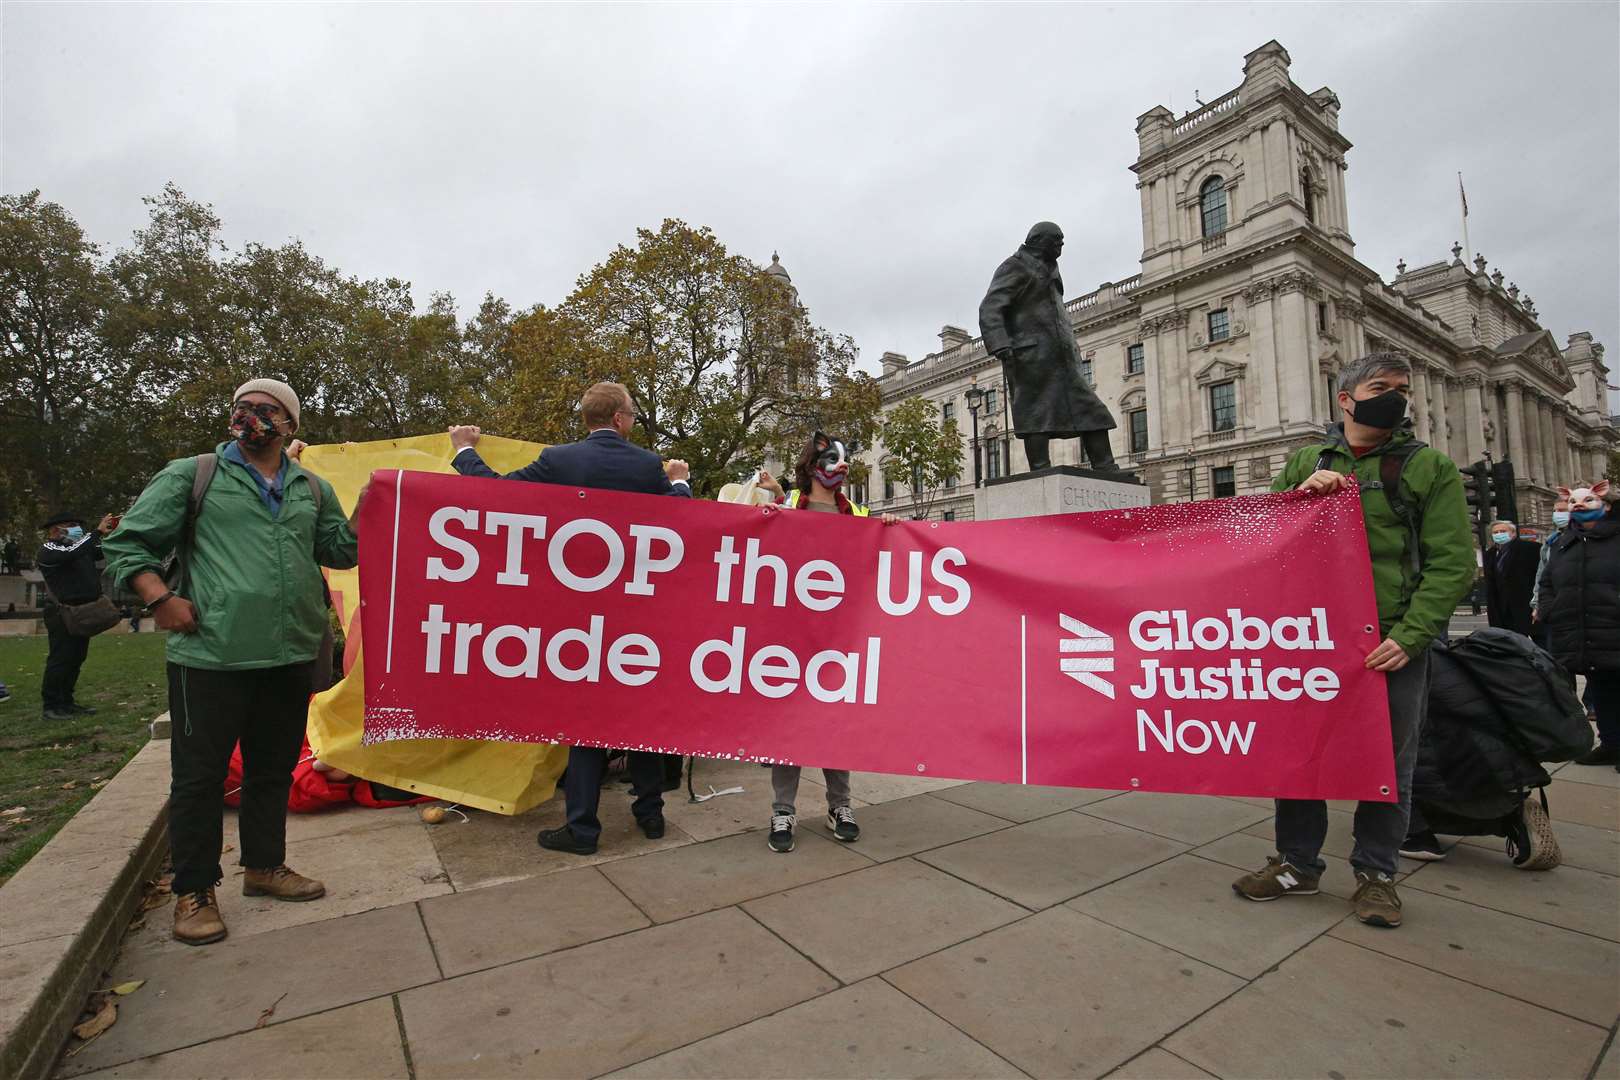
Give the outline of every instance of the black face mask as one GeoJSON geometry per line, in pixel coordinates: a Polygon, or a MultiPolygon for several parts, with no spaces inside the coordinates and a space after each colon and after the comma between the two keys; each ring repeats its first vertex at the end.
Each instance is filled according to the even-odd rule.
{"type": "Polygon", "coordinates": [[[1406,397],[1398,390],[1390,390],[1371,398],[1353,401],[1354,409],[1350,414],[1352,419],[1363,426],[1381,430],[1391,430],[1400,425],[1406,415],[1407,405],[1406,397]]]}

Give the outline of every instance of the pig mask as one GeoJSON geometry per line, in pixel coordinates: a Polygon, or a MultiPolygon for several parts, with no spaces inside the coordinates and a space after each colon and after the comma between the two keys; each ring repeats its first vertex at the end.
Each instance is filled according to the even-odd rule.
{"type": "Polygon", "coordinates": [[[1589,523],[1599,519],[1604,515],[1606,508],[1604,497],[1610,488],[1607,480],[1601,480],[1587,487],[1568,488],[1564,487],[1557,488],[1560,498],[1567,499],[1572,520],[1577,523],[1589,523]]]}

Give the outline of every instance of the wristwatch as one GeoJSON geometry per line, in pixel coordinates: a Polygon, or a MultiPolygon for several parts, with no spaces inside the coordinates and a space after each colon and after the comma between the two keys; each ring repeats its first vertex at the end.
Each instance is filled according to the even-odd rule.
{"type": "Polygon", "coordinates": [[[148,615],[152,614],[161,605],[168,600],[173,598],[176,595],[171,591],[166,591],[163,595],[145,606],[145,610],[148,615]]]}

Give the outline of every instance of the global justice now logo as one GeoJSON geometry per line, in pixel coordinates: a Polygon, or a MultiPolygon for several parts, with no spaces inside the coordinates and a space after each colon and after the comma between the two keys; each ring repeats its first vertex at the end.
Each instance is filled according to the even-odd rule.
{"type": "MultiPolygon", "coordinates": [[[[1323,607],[1267,620],[1230,607],[1222,615],[1193,618],[1185,608],[1137,611],[1127,626],[1130,645],[1142,656],[1128,684],[1117,681],[1115,635],[1068,614],[1059,613],[1060,673],[1107,699],[1116,700],[1121,684],[1131,698],[1141,702],[1188,701],[1292,702],[1304,698],[1325,703],[1337,697],[1341,686],[1336,672],[1326,666],[1276,662],[1279,654],[1334,650],[1323,607]]],[[[1147,751],[1150,737],[1163,751],[1199,754],[1216,747],[1223,753],[1248,754],[1256,720],[1205,721],[1194,717],[1177,718],[1168,706],[1158,720],[1145,708],[1136,708],[1139,751],[1147,751]]]]}

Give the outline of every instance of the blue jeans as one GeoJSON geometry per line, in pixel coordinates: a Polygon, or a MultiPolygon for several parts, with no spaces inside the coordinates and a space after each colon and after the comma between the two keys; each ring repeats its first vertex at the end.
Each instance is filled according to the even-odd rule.
{"type": "MultiPolygon", "coordinates": [[[[1411,786],[1428,699],[1429,655],[1426,650],[1401,669],[1386,677],[1398,799],[1394,802],[1359,802],[1354,819],[1355,844],[1350,857],[1351,866],[1357,870],[1395,875],[1400,845],[1407,835],[1411,812],[1411,786]]],[[[1319,851],[1328,831],[1327,803],[1319,800],[1276,800],[1275,830],[1278,854],[1293,866],[1319,874],[1327,869],[1319,851]]]]}

